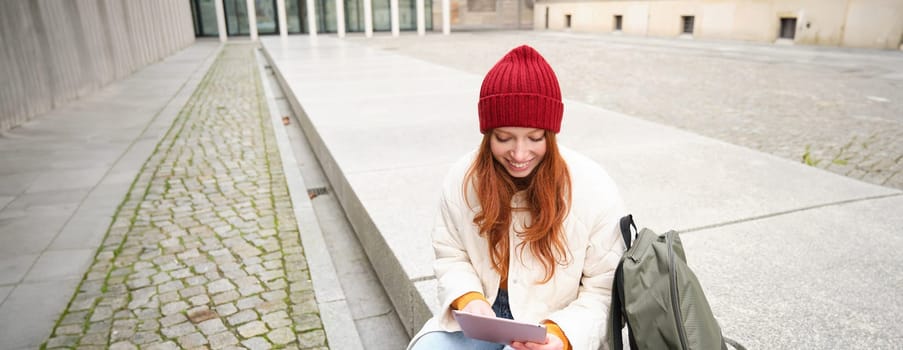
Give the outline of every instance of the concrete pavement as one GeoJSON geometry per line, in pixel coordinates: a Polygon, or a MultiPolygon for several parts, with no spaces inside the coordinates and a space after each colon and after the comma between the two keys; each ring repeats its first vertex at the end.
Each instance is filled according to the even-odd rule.
{"type": "Polygon", "coordinates": [[[290,146],[284,147],[284,142],[278,142],[297,217],[302,217],[301,236],[310,262],[311,274],[325,326],[331,324],[341,326],[340,333],[326,328],[330,347],[337,349],[402,349],[408,343],[409,338],[354,232],[331,187],[298,122],[299,118],[292,110],[271,69],[265,75],[275,108],[271,104],[271,113],[275,113],[280,125],[274,128],[278,139],[281,129],[287,133],[290,146]],[[329,259],[334,267],[331,277],[329,273],[318,273],[329,259]],[[357,328],[358,337],[342,336],[352,328],[357,328]],[[290,125],[282,126],[281,116],[288,116],[290,125]],[[339,312],[343,303],[348,312],[339,312]],[[296,199],[295,192],[304,194],[296,199]],[[297,169],[301,174],[293,173],[293,169],[297,169]],[[330,255],[324,259],[321,255],[330,255]]]}
{"type": "Polygon", "coordinates": [[[35,349],[46,340],[59,316],[92,262],[116,210],[145,161],[202,78],[219,48],[216,42],[202,41],[103,89],[92,95],[36,118],[0,135],[0,326],[0,349],[35,349]]]}
{"type": "MultiPolygon", "coordinates": [[[[252,45],[231,45],[221,57],[219,43],[203,41],[100,92],[3,134],[0,146],[0,348],[18,350],[49,346],[89,348],[292,347],[375,348],[395,346],[404,341],[356,341],[343,332],[362,327],[360,334],[375,338],[391,317],[382,308],[357,305],[370,281],[358,276],[361,260],[333,262],[323,246],[344,245],[333,240],[348,233],[337,210],[317,209],[317,200],[337,198],[408,332],[414,332],[436,306],[429,237],[439,184],[449,164],[479,143],[475,104],[482,76],[323,35],[313,42],[303,35],[287,39],[263,38],[266,52],[287,91],[285,99],[253,79],[269,74],[255,66],[252,45]],[[296,110],[330,185],[319,176],[305,184],[307,155],[289,157],[284,132],[272,123],[287,102],[296,110]],[[309,186],[328,188],[328,195],[307,203],[297,197],[309,186]],[[354,275],[338,283],[329,271],[354,275]],[[311,215],[328,210],[325,220],[311,215]]],[[[896,291],[903,287],[903,260],[900,256],[903,198],[899,190],[864,183],[759,152],[582,103],[568,100],[560,141],[607,166],[640,224],[657,230],[680,229],[690,258],[727,333],[751,349],[830,348],[895,348],[903,331],[895,318],[903,309],[896,291]]]]}
{"type": "MultiPolygon", "coordinates": [[[[903,219],[898,214],[903,205],[903,193],[895,189],[869,184],[760,152],[575,101],[567,100],[560,142],[587,155],[604,165],[619,185],[629,208],[640,224],[657,230],[676,229],[686,232],[683,236],[691,266],[695,267],[726,333],[751,349],[850,348],[890,349],[899,344],[903,329],[895,319],[903,310],[897,291],[903,286],[903,257],[896,253],[902,246],[903,219]]],[[[479,144],[476,103],[483,76],[326,36],[312,40],[306,37],[262,38],[265,50],[300,116],[310,143],[409,333],[414,333],[436,308],[430,232],[441,181],[451,163],[479,144]]]]}
{"type": "Polygon", "coordinates": [[[62,347],[130,349],[143,348],[165,349],[205,347],[215,349],[238,347],[257,349],[279,348],[326,349],[326,337],[279,156],[255,58],[256,43],[226,45],[136,179],[87,275],[47,342],[47,348],[62,347]]]}
{"type": "Polygon", "coordinates": [[[202,41],[87,98],[35,119],[0,137],[3,188],[0,215],[2,285],[0,311],[0,349],[66,348],[93,349],[247,348],[346,349],[363,348],[354,326],[347,326],[351,313],[340,289],[323,289],[337,279],[328,250],[310,240],[321,235],[297,169],[288,166],[293,162],[287,136],[276,111],[274,94],[261,79],[265,71],[255,56],[257,43],[231,43],[222,49],[217,41],[202,41]]]}
{"type": "Polygon", "coordinates": [[[903,190],[903,51],[779,45],[730,41],[647,38],[611,34],[550,31],[495,31],[491,32],[457,33],[452,36],[432,36],[426,41],[414,36],[402,36],[395,40],[371,40],[358,36],[348,36],[349,41],[384,49],[480,75],[485,74],[507,48],[526,43],[541,51],[558,73],[564,97],[613,111],[690,131],[695,133],[796,161],[804,160],[814,166],[868,182],[903,190]]]}

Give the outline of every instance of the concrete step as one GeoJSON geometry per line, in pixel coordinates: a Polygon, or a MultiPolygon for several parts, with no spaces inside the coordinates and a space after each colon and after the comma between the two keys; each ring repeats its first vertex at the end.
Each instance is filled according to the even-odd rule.
{"type": "MultiPolygon", "coordinates": [[[[356,236],[325,175],[321,165],[314,154],[297,117],[286,100],[271,70],[266,69],[264,79],[272,94],[276,115],[281,125],[276,126],[286,133],[290,152],[280,147],[280,152],[291,153],[303,184],[303,194],[313,210],[305,220],[318,224],[300,228],[303,234],[320,236],[315,239],[321,243],[314,246],[305,246],[308,256],[328,257],[329,261],[309,262],[313,264],[332,265],[329,284],[333,289],[337,281],[341,294],[333,292],[331,298],[340,299],[338,312],[346,313],[332,317],[323,316],[324,324],[331,320],[343,322],[335,325],[332,335],[327,328],[327,335],[332,349],[399,349],[405,347],[409,339],[393,307],[356,236]],[[311,254],[313,249],[324,249],[323,254],[311,254]],[[340,334],[335,334],[337,327],[341,328],[340,334]],[[288,124],[284,124],[284,117],[288,117],[288,124]]],[[[320,284],[315,279],[313,288],[318,289],[320,284]]],[[[327,300],[320,300],[318,294],[318,302],[322,303],[327,300]]],[[[324,295],[331,294],[324,290],[324,295]]]]}
{"type": "MultiPolygon", "coordinates": [[[[903,226],[903,217],[896,215],[903,200],[903,192],[867,184],[756,151],[571,100],[565,100],[567,116],[558,142],[604,164],[620,187],[626,203],[641,225],[660,231],[675,229],[688,233],[683,238],[694,269],[707,289],[707,295],[726,333],[750,348],[857,348],[853,341],[867,338],[872,348],[893,348],[894,317],[901,310],[893,301],[894,281],[886,279],[902,267],[897,234],[903,226]],[[871,298],[857,298],[860,289],[839,288],[847,280],[869,289],[871,298]],[[890,269],[879,272],[873,262],[890,269]],[[858,316],[854,318],[836,318],[837,314],[858,316]],[[875,240],[886,244],[867,246],[875,240]]],[[[301,36],[261,39],[293,109],[305,113],[299,118],[333,188],[409,334],[417,331],[438,305],[430,236],[441,182],[451,163],[478,145],[476,102],[482,77],[391,52],[364,47],[325,35],[313,39],[301,36]]]]}

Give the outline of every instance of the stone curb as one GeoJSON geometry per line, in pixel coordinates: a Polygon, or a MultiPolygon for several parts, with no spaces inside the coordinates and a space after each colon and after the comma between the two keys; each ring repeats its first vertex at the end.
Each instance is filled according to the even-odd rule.
{"type": "Polygon", "coordinates": [[[300,236],[304,249],[322,321],[330,348],[339,349],[364,349],[362,344],[334,266],[310,199],[307,195],[307,187],[301,174],[286,131],[279,115],[274,96],[266,79],[269,75],[265,67],[269,63],[260,52],[256,52],[258,67],[275,136],[300,236]]]}
{"type": "Polygon", "coordinates": [[[292,110],[298,117],[303,133],[310,143],[312,150],[320,162],[324,173],[333,188],[334,192],[368,258],[408,335],[413,336],[434,313],[422,295],[435,295],[436,278],[420,279],[412,279],[405,271],[399,259],[387,242],[347,180],[346,175],[331,154],[329,149],[308,117],[300,103],[265,46],[262,52],[278,81],[292,110]]]}

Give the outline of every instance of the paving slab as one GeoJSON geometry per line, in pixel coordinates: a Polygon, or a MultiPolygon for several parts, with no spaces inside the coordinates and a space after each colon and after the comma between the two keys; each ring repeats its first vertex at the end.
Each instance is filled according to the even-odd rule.
{"type": "Polygon", "coordinates": [[[67,280],[80,278],[93,260],[94,255],[96,251],[96,247],[93,249],[83,249],[51,250],[41,254],[39,259],[33,264],[23,282],[28,283],[37,282],[67,280]]]}
{"type": "MultiPolygon", "coordinates": [[[[289,40],[262,38],[265,50],[292,104],[302,117],[302,123],[334,189],[409,333],[415,332],[435,308],[435,281],[431,271],[432,255],[429,238],[442,178],[452,162],[479,145],[476,105],[481,76],[327,36],[315,38],[294,37],[289,40]]],[[[899,204],[887,199],[901,196],[899,190],[864,183],[781,158],[567,99],[560,143],[585,154],[606,166],[641,225],[659,230],[674,229],[693,232],[689,236],[708,230],[717,231],[747,223],[762,223],[762,230],[777,230],[776,223],[763,220],[858,203],[871,203],[885,212],[899,211],[899,204]]],[[[807,329],[832,324],[830,319],[807,325],[802,318],[820,305],[799,303],[786,307],[785,333],[806,334],[807,329]]],[[[732,253],[712,249],[695,255],[740,259],[761,257],[759,251],[750,249],[732,253]]],[[[741,333],[749,344],[771,344],[768,333],[741,333]]],[[[797,229],[816,235],[832,228],[800,223],[797,229]]],[[[768,270],[744,269],[751,280],[767,280],[768,270]]],[[[804,247],[808,235],[787,235],[784,239],[804,247]]],[[[720,313],[726,324],[743,324],[741,317],[720,313]]],[[[899,233],[903,228],[898,222],[875,224],[899,233]]],[[[812,340],[816,347],[834,347],[827,337],[812,340]]],[[[771,315],[756,311],[752,316],[773,323],[771,315]]],[[[712,300],[741,303],[714,292],[712,300]]],[[[892,316],[903,310],[897,305],[882,312],[892,316]]],[[[866,235],[868,227],[858,227],[849,234],[866,235]]],[[[853,257],[869,252],[852,246],[853,257]]],[[[752,303],[769,302],[759,294],[752,303]]],[[[853,275],[852,265],[838,266],[853,275]]],[[[749,240],[765,246],[756,234],[749,240]]],[[[778,345],[765,348],[789,348],[793,346],[778,345]]],[[[885,342],[868,342],[880,348],[885,342]]],[[[835,327],[851,330],[849,324],[835,327]]],[[[706,283],[719,286],[730,282],[706,283]]]]}
{"type": "Polygon", "coordinates": [[[38,254],[22,254],[18,255],[11,255],[0,258],[0,285],[11,285],[20,282],[40,255],[38,254]]]}
{"type": "Polygon", "coordinates": [[[32,211],[21,213],[15,213],[15,216],[0,220],[0,253],[5,256],[21,254],[33,254],[43,252],[57,234],[63,227],[74,211],[75,207],[73,206],[64,212],[54,209],[50,210],[32,211]]]}
{"type": "Polygon", "coordinates": [[[0,307],[0,333],[0,338],[4,349],[16,350],[35,349],[39,347],[41,342],[45,340],[53,324],[68,302],[72,292],[78,283],[79,279],[70,279],[70,280],[20,284],[13,289],[0,307]]]}
{"type": "MultiPolygon", "coordinates": [[[[26,171],[24,170],[12,172],[5,168],[0,169],[0,193],[6,197],[16,197],[14,196],[20,194],[23,188],[27,188],[31,183],[41,173],[38,171],[26,171]]],[[[12,154],[14,155],[4,155],[4,159],[11,158],[17,158],[23,156],[12,154]]]]}
{"type": "Polygon", "coordinates": [[[3,210],[4,212],[12,210],[27,211],[44,209],[50,207],[58,207],[63,208],[76,206],[87,195],[89,191],[84,189],[78,189],[74,190],[67,190],[32,193],[27,193],[16,196],[10,202],[3,210]]]}
{"type": "Polygon", "coordinates": [[[0,196],[0,209],[4,208],[7,205],[15,199],[15,197],[11,196],[0,196]]]}
{"type": "MultiPolygon", "coordinates": [[[[108,209],[85,210],[83,206],[76,212],[74,217],[65,225],[50,245],[49,248],[53,250],[84,249],[96,249],[100,244],[108,228],[112,221],[112,215],[108,209]]],[[[121,198],[124,196],[120,195],[116,198],[121,198]]]]}
{"type": "Polygon", "coordinates": [[[6,298],[12,290],[14,288],[10,287],[0,287],[0,303],[2,303],[4,302],[6,298]]]}

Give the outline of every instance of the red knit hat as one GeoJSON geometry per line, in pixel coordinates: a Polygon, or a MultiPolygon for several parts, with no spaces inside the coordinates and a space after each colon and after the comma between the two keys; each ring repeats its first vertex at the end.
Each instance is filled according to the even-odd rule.
{"type": "Polygon", "coordinates": [[[539,128],[559,133],[563,112],[560,89],[555,73],[542,56],[530,46],[524,45],[512,50],[501,59],[487,74],[483,81],[478,105],[481,134],[494,128],[509,126],[539,128]]]}

